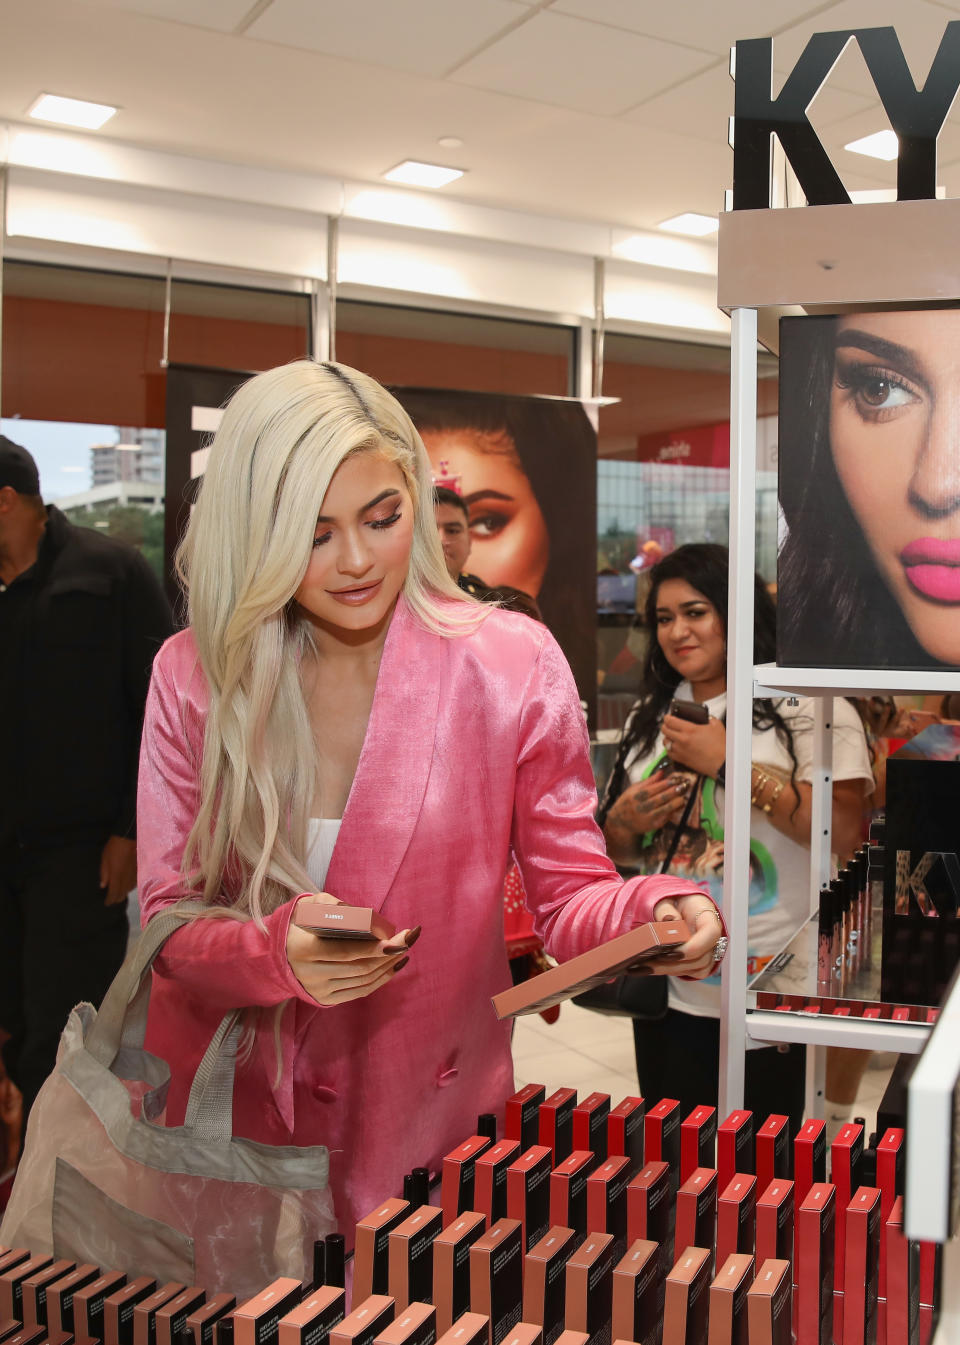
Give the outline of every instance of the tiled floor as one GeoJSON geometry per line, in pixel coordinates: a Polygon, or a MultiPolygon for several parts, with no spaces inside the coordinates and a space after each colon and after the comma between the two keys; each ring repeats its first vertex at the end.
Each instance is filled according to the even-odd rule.
{"type": "MultiPolygon", "coordinates": [[[[513,1042],[516,1083],[518,1088],[530,1082],[543,1083],[548,1093],[561,1086],[575,1087],[582,1097],[593,1091],[609,1092],[613,1104],[638,1090],[631,1023],[627,1019],[597,1014],[568,1002],[562,1006],[559,1021],[549,1026],[537,1014],[517,1018],[513,1042]]],[[[865,1116],[868,1136],[875,1127],[877,1108],[896,1058],[892,1056],[874,1056],[871,1066],[864,1075],[856,1103],[850,1110],[851,1115],[865,1116]]]]}

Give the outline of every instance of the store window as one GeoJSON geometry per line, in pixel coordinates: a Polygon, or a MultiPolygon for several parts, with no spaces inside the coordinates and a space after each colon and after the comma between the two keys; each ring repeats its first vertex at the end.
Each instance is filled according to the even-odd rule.
{"type": "Polygon", "coordinates": [[[572,327],[353,301],[337,301],[336,353],[338,360],[369,373],[385,384],[520,394],[571,395],[574,387],[576,329],[572,327]]]}
{"type": "MultiPolygon", "coordinates": [[[[634,698],[639,666],[650,636],[637,616],[646,596],[645,573],[660,555],[688,542],[728,542],[730,508],[730,356],[729,349],[614,334],[606,337],[603,393],[620,401],[600,411],[598,481],[598,680],[600,684],[599,727],[619,728],[634,698]]],[[[758,387],[757,568],[768,582],[775,582],[777,534],[776,460],[778,383],[776,358],[762,353],[758,387]]]]}

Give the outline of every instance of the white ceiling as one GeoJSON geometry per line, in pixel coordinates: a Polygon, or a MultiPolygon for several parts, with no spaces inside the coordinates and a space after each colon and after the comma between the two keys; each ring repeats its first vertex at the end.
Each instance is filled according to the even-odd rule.
{"type": "MultiPolygon", "coordinates": [[[[0,0],[0,120],[18,122],[41,90],[121,105],[101,136],[206,158],[378,182],[382,173],[407,156],[467,169],[443,194],[477,202],[629,227],[649,227],[682,210],[716,213],[730,184],[732,157],[725,140],[734,89],[727,73],[728,47],[737,38],[774,34],[774,61],[780,76],[789,71],[811,32],[891,23],[896,27],[915,77],[922,84],[946,23],[960,16],[960,0],[846,0],[815,4],[797,0],[682,0],[672,5],[648,0],[169,0],[0,0]],[[462,138],[462,148],[444,150],[436,142],[445,135],[462,138]]],[[[842,143],[888,125],[856,49],[846,52],[811,114],[849,188],[894,186],[894,166],[844,152],[842,143]]],[[[941,136],[941,178],[949,195],[960,195],[960,112],[941,136]]]]}

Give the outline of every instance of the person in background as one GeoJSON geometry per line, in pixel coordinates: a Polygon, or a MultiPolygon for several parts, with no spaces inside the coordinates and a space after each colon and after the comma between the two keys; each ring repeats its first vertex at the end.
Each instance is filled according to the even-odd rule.
{"type": "Polygon", "coordinates": [[[174,628],[170,608],[149,565],[133,547],[72,524],[55,506],[43,506],[37,464],[26,449],[0,436],[0,703],[5,709],[0,744],[0,1027],[7,1036],[1,1049],[6,1070],[24,1096],[24,1121],[40,1086],[54,1065],[60,1033],[73,1006],[82,1000],[98,1004],[124,958],[128,934],[126,897],[136,885],[135,803],[140,734],[153,657],[174,628]]]}
{"type": "MultiPolygon", "coordinates": [[[[725,743],[728,551],[717,544],[684,545],[665,557],[652,571],[645,618],[653,637],[643,667],[641,694],[629,718],[600,812],[610,855],[619,867],[647,873],[666,872],[697,881],[719,901],[722,895],[725,743]],[[699,724],[670,711],[675,699],[707,709],[707,721],[699,724]]],[[[813,706],[805,697],[791,705],[787,699],[754,701],[751,785],[751,859],[747,972],[756,974],[808,918],[813,706]]],[[[698,1104],[716,1104],[719,1060],[719,976],[695,983],[670,977],[669,1010],[661,1022],[635,1022],[635,1046],[640,1087],[646,1096],[679,1098],[686,1113],[698,1104]]],[[[874,786],[861,719],[848,701],[837,699],[834,706],[833,769],[833,838],[836,851],[844,858],[859,842],[864,793],[874,786]]],[[[788,1113],[795,1131],[803,1114],[805,1077],[803,1048],[769,1046],[747,1052],[745,1105],[764,1118],[771,1112],[788,1113]]],[[[776,612],[760,576],[755,582],[755,659],[760,662],[774,659],[776,612]]]]}
{"type": "Polygon", "coordinates": [[[446,567],[451,579],[465,592],[471,596],[483,598],[487,587],[481,579],[465,572],[465,566],[472,549],[468,508],[462,497],[449,487],[439,486],[434,488],[434,503],[436,520],[446,567]]]}

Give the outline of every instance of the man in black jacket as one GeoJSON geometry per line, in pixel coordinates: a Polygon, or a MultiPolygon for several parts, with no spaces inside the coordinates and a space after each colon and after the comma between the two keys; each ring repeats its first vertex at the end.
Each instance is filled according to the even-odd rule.
{"type": "Polygon", "coordinates": [[[148,564],[134,548],[73,524],[54,506],[43,507],[36,463],[26,450],[0,435],[0,979],[0,1035],[8,1034],[2,1052],[10,1076],[24,1093],[25,1115],[54,1062],[59,1036],[71,1008],[83,999],[98,1004],[123,959],[127,938],[126,894],[136,885],[135,811],[139,740],[153,657],[173,628],[169,606],[148,564]]]}

